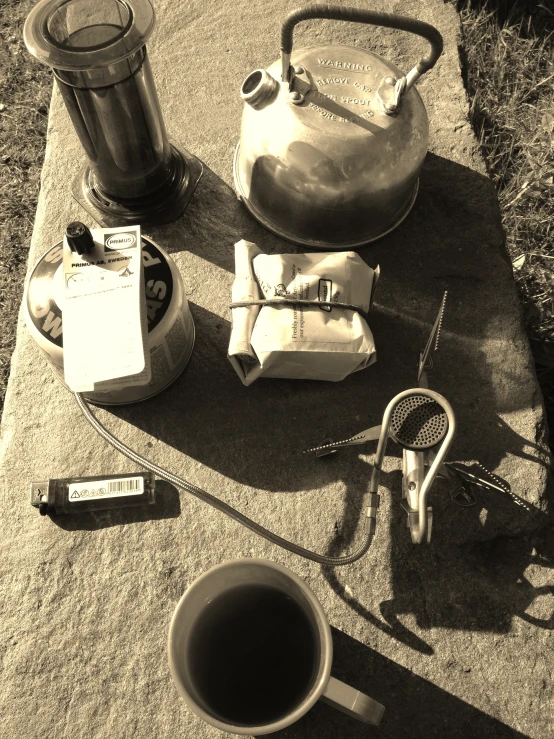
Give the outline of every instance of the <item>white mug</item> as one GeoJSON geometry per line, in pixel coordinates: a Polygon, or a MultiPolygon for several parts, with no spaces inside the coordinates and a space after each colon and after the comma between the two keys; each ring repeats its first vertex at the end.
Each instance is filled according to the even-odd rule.
{"type": "Polygon", "coordinates": [[[353,717],[369,724],[378,725],[385,708],[373,699],[331,676],[333,650],[330,626],[321,605],[312,590],[296,575],[284,566],[262,559],[241,559],[217,565],[196,579],[181,598],[171,621],[168,644],[170,671],[180,694],[194,713],[220,730],[241,735],[262,735],[278,731],[298,720],[320,699],[353,717]],[[225,678],[229,687],[235,698],[223,694],[221,685],[225,678]],[[240,710],[239,705],[248,707],[241,717],[230,713],[240,710]],[[251,669],[247,659],[262,660],[251,669]],[[265,647],[276,652],[266,660],[265,647]],[[247,675],[251,682],[242,684],[240,675],[247,675]],[[262,630],[273,628],[270,640],[262,630]],[[283,688],[288,702],[283,709],[283,688]],[[260,719],[260,710],[267,711],[267,717],[260,719]],[[259,709],[260,696],[264,707],[259,709]],[[227,700],[227,709],[221,708],[227,700]]]}

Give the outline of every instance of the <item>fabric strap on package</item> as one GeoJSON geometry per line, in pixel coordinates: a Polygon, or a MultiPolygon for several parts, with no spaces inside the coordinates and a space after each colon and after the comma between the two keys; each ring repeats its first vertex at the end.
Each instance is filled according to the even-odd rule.
{"type": "Polygon", "coordinates": [[[367,315],[379,276],[379,267],[371,269],[356,252],[264,255],[255,244],[243,240],[235,244],[235,279],[232,290],[232,328],[228,355],[231,363],[244,385],[249,385],[260,377],[272,377],[337,381],[372,364],[376,359],[375,343],[367,321],[367,315]]]}
{"type": "Polygon", "coordinates": [[[148,384],[151,378],[150,355],[146,348],[147,322],[145,302],[140,230],[140,226],[126,226],[119,228],[92,229],[93,243],[85,253],[75,253],[64,238],[63,254],[64,304],[63,308],[64,374],[66,383],[74,392],[94,391],[104,392],[125,386],[148,384]]]}

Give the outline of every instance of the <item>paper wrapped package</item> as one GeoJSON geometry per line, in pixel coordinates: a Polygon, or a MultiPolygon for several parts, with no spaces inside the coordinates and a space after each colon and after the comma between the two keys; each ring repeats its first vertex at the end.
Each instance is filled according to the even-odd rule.
{"type": "Polygon", "coordinates": [[[243,240],[235,244],[235,279],[232,290],[232,326],[228,357],[244,385],[249,385],[260,377],[337,381],[372,364],[376,359],[374,340],[366,318],[379,274],[379,267],[373,270],[354,252],[266,255],[254,244],[243,240]]]}

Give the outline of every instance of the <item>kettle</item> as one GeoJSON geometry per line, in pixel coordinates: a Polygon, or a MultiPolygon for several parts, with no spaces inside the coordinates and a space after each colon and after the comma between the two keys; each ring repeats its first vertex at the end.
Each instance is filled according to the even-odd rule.
{"type": "Polygon", "coordinates": [[[265,70],[259,68],[247,76],[240,89],[244,104],[241,135],[234,157],[234,177],[237,193],[253,216],[264,226],[281,237],[300,245],[323,250],[352,249],[379,239],[397,227],[409,213],[416,197],[420,172],[428,147],[428,118],[421,97],[414,86],[419,77],[432,68],[442,52],[443,44],[441,34],[431,25],[408,17],[362,9],[322,4],[299,9],[289,14],[281,28],[281,59],[265,70]],[[330,45],[292,51],[294,27],[301,21],[317,18],[357,22],[409,31],[425,38],[431,45],[430,51],[406,76],[391,62],[369,51],[350,46],[330,45]]]}

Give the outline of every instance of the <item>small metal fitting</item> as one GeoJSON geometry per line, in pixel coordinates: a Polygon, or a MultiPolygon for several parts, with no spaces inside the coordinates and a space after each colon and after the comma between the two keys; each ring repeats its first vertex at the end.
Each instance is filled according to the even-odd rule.
{"type": "Polygon", "coordinates": [[[307,95],[312,88],[311,79],[305,68],[301,66],[291,67],[292,73],[289,82],[289,99],[293,104],[298,105],[302,104],[305,100],[307,95]]]}
{"type": "Polygon", "coordinates": [[[269,104],[276,96],[278,92],[279,86],[278,82],[265,70],[259,69],[253,72],[246,78],[241,87],[241,97],[244,102],[248,104],[256,110],[261,110],[269,104]]]}
{"type": "Polygon", "coordinates": [[[405,77],[398,80],[391,76],[388,76],[382,79],[377,91],[377,98],[381,104],[382,109],[387,115],[392,116],[399,112],[401,105],[401,98],[405,90],[405,77]]]}
{"type": "Polygon", "coordinates": [[[366,514],[368,518],[372,519],[376,519],[377,511],[380,501],[380,496],[375,493],[370,493],[369,499],[369,503],[366,514]]]}
{"type": "Polygon", "coordinates": [[[297,105],[302,103],[304,101],[305,97],[299,91],[295,90],[294,90],[289,93],[289,98],[291,102],[297,105]]]}

